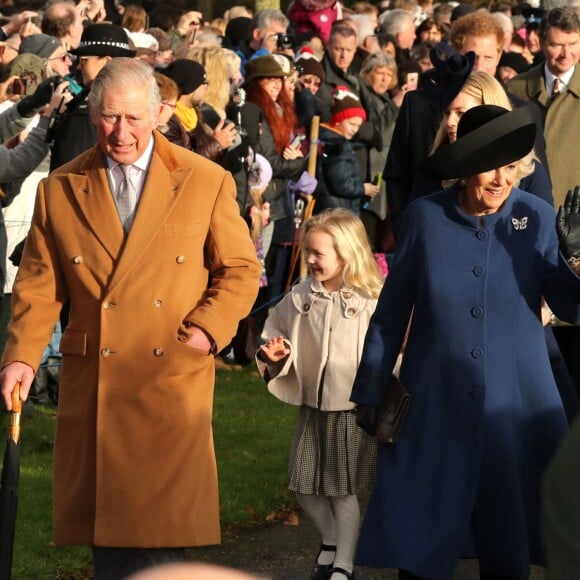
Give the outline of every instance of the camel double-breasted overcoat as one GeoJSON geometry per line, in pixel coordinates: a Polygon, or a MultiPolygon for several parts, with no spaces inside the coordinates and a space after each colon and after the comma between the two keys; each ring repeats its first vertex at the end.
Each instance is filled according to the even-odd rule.
{"type": "Polygon", "coordinates": [[[220,542],[217,476],[211,422],[214,381],[214,357],[187,346],[186,320],[198,326],[213,338],[219,351],[235,332],[238,320],[247,314],[257,293],[260,270],[245,222],[240,218],[232,177],[214,163],[168,142],[157,132],[151,163],[132,228],[125,240],[107,178],[103,154],[97,146],[51,174],[39,186],[32,226],[14,289],[12,322],[2,364],[21,360],[36,369],[62,304],[70,299],[70,320],[61,342],[63,357],[54,462],[54,533],[57,544],[90,544],[99,546],[162,547],[202,545],[220,542]]]}

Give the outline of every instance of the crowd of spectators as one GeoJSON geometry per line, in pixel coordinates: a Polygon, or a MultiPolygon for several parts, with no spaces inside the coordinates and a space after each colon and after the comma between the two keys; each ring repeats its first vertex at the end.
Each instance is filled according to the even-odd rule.
{"type": "MultiPolygon", "coordinates": [[[[127,55],[148,62],[155,70],[164,97],[159,130],[170,140],[211,159],[234,174],[240,211],[247,219],[257,209],[247,181],[258,154],[265,158],[273,173],[261,196],[270,209],[261,234],[265,279],[256,307],[262,321],[269,306],[278,301],[298,272],[292,256],[304,196],[314,195],[314,212],[330,207],[347,207],[361,216],[379,261],[393,251],[399,226],[409,201],[437,189],[442,184],[426,183],[416,166],[432,150],[436,133],[452,102],[434,94],[444,86],[466,81],[464,76],[453,79],[454,54],[469,55],[469,69],[489,76],[514,108],[532,100],[537,106],[538,135],[534,154],[545,178],[541,196],[561,204],[566,191],[580,181],[573,155],[578,105],[578,42],[578,15],[575,7],[504,0],[479,9],[472,3],[438,3],[396,0],[388,4],[294,1],[287,11],[233,6],[213,20],[200,12],[152,1],[142,4],[84,0],[79,2],[50,0],[39,10],[19,10],[10,4],[3,5],[0,33],[0,110],[17,118],[0,151],[10,161],[2,171],[7,241],[0,262],[10,273],[1,282],[9,295],[13,276],[10,254],[24,236],[38,180],[93,145],[96,138],[86,103],[92,81],[109,59],[127,55]],[[356,125],[349,135],[331,128],[338,109],[356,125]],[[48,103],[60,80],[66,83],[62,101],[48,103]],[[321,121],[320,137],[311,138],[311,123],[315,115],[321,121]],[[354,160],[345,178],[345,158],[354,160]],[[559,99],[552,96],[555,77],[559,99]],[[314,154],[319,162],[308,164],[314,154]],[[32,98],[36,106],[25,107],[32,98]],[[40,163],[40,152],[48,156],[40,163]]],[[[578,388],[578,365],[571,362],[574,378],[578,388]]],[[[566,350],[577,347],[576,338],[570,338],[566,350]]]]}

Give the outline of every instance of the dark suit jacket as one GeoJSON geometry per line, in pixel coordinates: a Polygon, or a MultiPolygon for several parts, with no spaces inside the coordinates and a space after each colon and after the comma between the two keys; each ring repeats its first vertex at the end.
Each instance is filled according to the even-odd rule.
{"type": "MultiPolygon", "coordinates": [[[[424,90],[420,89],[409,93],[405,96],[398,116],[388,157],[383,175],[386,182],[388,204],[394,235],[397,237],[402,216],[409,202],[414,199],[433,192],[433,180],[417,171],[417,166],[430,152],[434,139],[443,116],[443,110],[438,102],[432,99],[424,90]]],[[[535,150],[545,169],[549,172],[548,164],[545,153],[546,148],[545,144],[541,111],[535,109],[534,116],[537,127],[535,150]]],[[[513,107],[522,106],[528,102],[507,93],[513,107]]]]}

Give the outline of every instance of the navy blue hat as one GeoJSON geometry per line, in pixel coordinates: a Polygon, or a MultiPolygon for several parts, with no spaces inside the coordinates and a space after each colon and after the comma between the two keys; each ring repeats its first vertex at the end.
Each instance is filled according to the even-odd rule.
{"type": "Polygon", "coordinates": [[[445,42],[440,42],[429,52],[433,68],[423,73],[423,85],[427,94],[438,102],[443,109],[450,104],[460,92],[473,69],[476,57],[475,53],[471,51],[464,55],[458,53],[455,49],[445,42]]]}

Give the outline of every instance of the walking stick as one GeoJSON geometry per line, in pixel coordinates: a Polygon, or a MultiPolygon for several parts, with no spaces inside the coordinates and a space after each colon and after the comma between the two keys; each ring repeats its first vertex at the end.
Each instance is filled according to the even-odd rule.
{"type": "Polygon", "coordinates": [[[0,480],[0,580],[10,580],[12,567],[15,531],[18,502],[18,489],[20,469],[20,420],[22,405],[20,398],[20,383],[16,383],[12,393],[12,411],[10,417],[9,435],[3,462],[2,473],[0,480]]]}
{"type": "MultiPolygon", "coordinates": [[[[313,194],[306,194],[302,193],[296,204],[294,221],[295,225],[295,234],[290,263],[290,267],[285,289],[287,291],[292,284],[294,272],[296,268],[300,254],[300,238],[303,223],[312,216],[315,200],[313,194]]],[[[307,171],[311,176],[315,177],[316,171],[320,116],[313,116],[311,124],[310,137],[310,144],[307,171]]],[[[306,270],[305,265],[301,264],[300,271],[300,277],[304,278],[306,274],[306,270]]]]}

